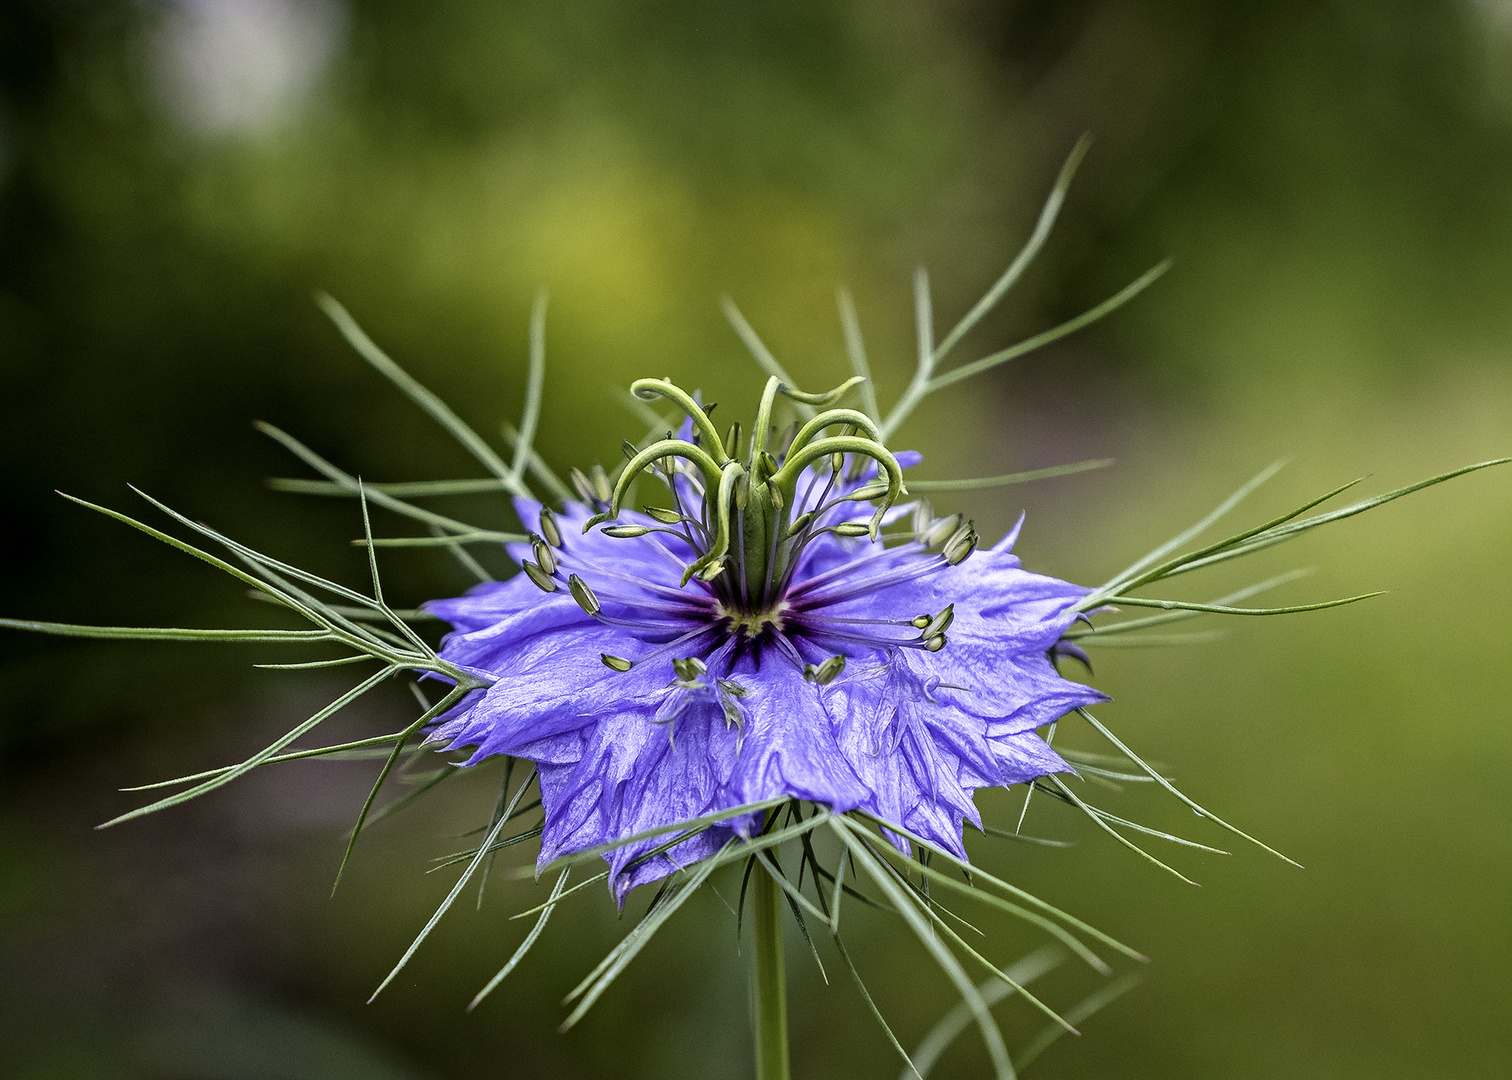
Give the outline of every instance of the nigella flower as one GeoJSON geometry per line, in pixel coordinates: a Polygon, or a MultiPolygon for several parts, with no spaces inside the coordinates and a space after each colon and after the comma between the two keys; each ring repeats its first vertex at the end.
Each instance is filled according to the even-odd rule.
{"type": "MultiPolygon", "coordinates": [[[[839,812],[861,809],[964,857],[963,822],[981,825],[972,794],[1070,769],[1036,730],[1104,695],[1060,676],[1048,658],[1088,590],[1023,570],[1011,549],[1018,529],[983,551],[970,521],[932,517],[925,503],[902,506],[902,470],[919,456],[889,453],[866,414],[830,406],[851,384],[827,395],[800,395],[769,381],[744,461],[736,460],[740,425],[721,438],[698,400],[663,380],[641,380],[633,388],[643,399],[668,398],[688,414],[681,433],[636,450],[612,487],[603,471],[576,478],[582,501],[568,501],[559,514],[523,497],[514,504],[523,522],[539,527],[529,543],[510,546],[524,573],[427,606],[453,626],[440,656],[492,684],[465,697],[433,730],[432,740],[474,749],[470,763],[501,753],[536,763],[545,818],[539,865],[565,854],[722,811],[783,798],[807,800],[839,812]],[[771,413],[779,391],[819,412],[771,449],[771,413]],[[622,510],[632,484],[649,473],[666,483],[672,507],[622,510]]],[[[735,833],[750,835],[761,816],[744,814],[665,849],[665,836],[618,846],[607,856],[616,897],[718,850],[735,833]]]]}

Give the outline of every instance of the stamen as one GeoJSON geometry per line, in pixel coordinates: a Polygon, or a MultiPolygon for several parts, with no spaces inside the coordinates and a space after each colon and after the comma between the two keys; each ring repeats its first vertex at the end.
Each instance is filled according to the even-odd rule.
{"type": "Polygon", "coordinates": [[[628,672],[635,664],[630,660],[605,653],[601,653],[601,661],[608,667],[620,673],[628,672]]]}
{"type": "Polygon", "coordinates": [[[556,581],[551,575],[547,574],[537,565],[529,561],[522,562],[522,568],[533,584],[544,592],[549,593],[556,591],[558,586],[556,581]]]}
{"type": "Polygon", "coordinates": [[[530,539],[532,550],[538,564],[543,572],[549,576],[555,575],[557,568],[557,558],[553,551],[541,537],[532,535],[530,539]]]}
{"type": "Polygon", "coordinates": [[[818,665],[809,664],[805,666],[804,676],[807,681],[821,686],[826,685],[833,681],[843,672],[846,664],[846,657],[842,655],[837,655],[829,658],[818,665]]]}
{"type": "Polygon", "coordinates": [[[562,536],[555,513],[548,507],[541,510],[539,523],[541,533],[548,543],[555,548],[561,548],[563,544],[562,536]]]}
{"type": "Polygon", "coordinates": [[[573,598],[587,615],[597,617],[601,611],[601,605],[593,591],[578,575],[574,574],[569,576],[568,581],[569,590],[573,598]]]}

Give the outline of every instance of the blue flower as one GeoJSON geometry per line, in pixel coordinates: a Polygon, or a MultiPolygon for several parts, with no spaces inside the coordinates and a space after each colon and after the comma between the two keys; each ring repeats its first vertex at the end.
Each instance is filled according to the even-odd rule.
{"type": "MultiPolygon", "coordinates": [[[[503,753],[537,764],[545,821],[540,861],[702,816],[779,798],[803,799],[842,812],[860,809],[964,856],[963,822],[982,825],[972,797],[977,789],[1021,783],[1069,768],[1036,730],[1105,696],[1059,675],[1048,657],[1088,590],[1023,570],[1011,549],[1018,530],[982,551],[970,521],[933,517],[926,503],[904,504],[901,470],[919,455],[889,453],[864,414],[827,408],[768,451],[776,379],[768,385],[746,461],[735,460],[739,426],[722,439],[695,398],[658,379],[635,384],[640,396],[669,398],[689,414],[680,434],[635,452],[614,486],[602,472],[575,478],[581,496],[557,513],[525,498],[514,503],[522,522],[539,527],[529,543],[509,547],[524,573],[427,606],[455,629],[443,640],[442,658],[491,682],[443,716],[431,739],[474,749],[469,764],[503,753]],[[667,483],[670,509],[621,510],[632,481],[648,472],[667,483]]],[[[759,814],[725,821],[647,859],[665,836],[620,846],[606,856],[616,896],[671,873],[759,827],[759,814]]],[[[839,395],[808,396],[782,390],[811,408],[829,404],[839,395]]]]}

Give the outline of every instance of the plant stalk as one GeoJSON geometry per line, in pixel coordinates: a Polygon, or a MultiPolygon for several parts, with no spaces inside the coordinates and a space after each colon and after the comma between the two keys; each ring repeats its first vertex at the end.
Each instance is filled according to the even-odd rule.
{"type": "Polygon", "coordinates": [[[750,966],[750,998],[755,1044],[756,1080],[790,1080],[785,975],[782,933],[782,895],[779,886],[769,874],[758,868],[753,876],[751,893],[752,903],[753,949],[750,966]]]}

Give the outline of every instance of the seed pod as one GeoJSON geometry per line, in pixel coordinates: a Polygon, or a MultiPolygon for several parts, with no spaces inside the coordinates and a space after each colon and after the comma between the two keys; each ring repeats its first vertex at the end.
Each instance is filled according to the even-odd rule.
{"type": "Polygon", "coordinates": [[[629,671],[633,666],[632,661],[605,653],[601,653],[601,661],[608,667],[616,671],[621,673],[629,671]]]}
{"type": "Polygon", "coordinates": [[[686,683],[693,683],[707,673],[707,667],[703,661],[695,657],[673,659],[674,671],[679,679],[686,683]]]}
{"type": "Polygon", "coordinates": [[[569,590],[573,598],[579,605],[585,613],[591,616],[597,616],[601,610],[601,605],[591,588],[578,575],[569,575],[568,584],[569,590]]]}
{"type": "Polygon", "coordinates": [[[522,568],[531,581],[544,592],[549,593],[556,591],[558,587],[557,583],[553,577],[547,574],[537,565],[529,561],[522,562],[522,568]]]}

